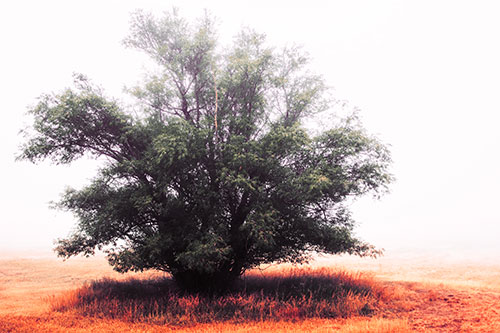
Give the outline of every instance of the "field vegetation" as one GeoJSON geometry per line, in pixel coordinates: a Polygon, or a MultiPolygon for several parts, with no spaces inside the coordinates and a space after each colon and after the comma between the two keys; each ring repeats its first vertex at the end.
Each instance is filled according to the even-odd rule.
{"type": "Polygon", "coordinates": [[[302,269],[260,274],[255,271],[246,275],[236,286],[223,294],[194,294],[184,292],[178,289],[170,277],[150,279],[140,279],[134,278],[123,281],[107,279],[92,282],[74,291],[55,297],[50,300],[52,310],[61,312],[74,311],[81,315],[104,318],[119,319],[132,322],[145,322],[163,325],[188,325],[228,321],[235,322],[276,320],[301,320],[307,318],[344,318],[371,315],[386,296],[384,290],[371,279],[359,274],[352,274],[325,269],[302,269]]]}
{"type": "Polygon", "coordinates": [[[75,259],[64,262],[47,259],[0,260],[0,332],[288,332],[496,332],[500,330],[500,289],[498,283],[500,266],[434,265],[415,261],[411,266],[399,260],[338,259],[335,266],[324,261],[311,266],[292,267],[288,265],[274,266],[261,270],[251,270],[234,288],[223,294],[186,293],[178,289],[168,275],[155,273],[129,273],[124,276],[110,270],[103,259],[75,259]],[[361,267],[365,272],[359,273],[361,267]]]}

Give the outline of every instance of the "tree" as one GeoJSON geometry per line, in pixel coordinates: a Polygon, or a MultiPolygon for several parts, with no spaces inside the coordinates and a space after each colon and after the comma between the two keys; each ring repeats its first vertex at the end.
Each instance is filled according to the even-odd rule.
{"type": "Polygon", "coordinates": [[[328,111],[327,90],[320,76],[310,74],[307,69],[307,59],[298,48],[273,49],[265,46],[265,36],[246,30],[237,35],[232,46],[220,51],[217,47],[213,21],[208,17],[203,18],[193,27],[174,12],[160,19],[138,11],[134,17],[130,35],[125,41],[125,45],[144,51],[158,63],[160,70],[147,78],[143,85],[130,90],[144,108],[141,114],[133,116],[82,75],[75,75],[75,87],[58,94],[43,95],[36,106],[29,110],[35,122],[19,157],[34,162],[49,159],[56,163],[69,163],[85,155],[105,160],[98,174],[86,188],[67,190],[57,206],[75,213],[79,221],[76,231],[67,238],[58,240],[56,250],[59,255],[66,258],[79,254],[92,255],[96,249],[106,251],[110,263],[117,271],[156,269],[169,272],[183,288],[199,290],[213,290],[227,287],[246,270],[264,263],[279,262],[303,262],[312,253],[375,255],[379,252],[372,246],[357,239],[352,232],[354,223],[345,204],[351,199],[370,192],[376,194],[384,192],[392,179],[387,170],[390,163],[389,151],[352,119],[339,122],[315,136],[304,129],[304,123],[316,114],[328,111]]]}

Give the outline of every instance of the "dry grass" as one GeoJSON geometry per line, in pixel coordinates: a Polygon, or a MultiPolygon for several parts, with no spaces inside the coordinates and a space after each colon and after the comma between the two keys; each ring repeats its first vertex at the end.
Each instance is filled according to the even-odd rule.
{"type": "Polygon", "coordinates": [[[317,263],[329,269],[304,268],[291,271],[289,266],[272,267],[264,271],[254,271],[246,276],[246,280],[228,295],[209,298],[198,295],[185,295],[179,292],[163,274],[129,274],[122,276],[112,271],[102,259],[80,259],[63,262],[51,259],[0,260],[0,332],[248,332],[496,332],[500,332],[500,265],[487,264],[433,262],[400,260],[385,257],[376,261],[339,258],[317,263]],[[352,273],[361,270],[369,273],[352,273]]]}
{"type": "Polygon", "coordinates": [[[50,299],[52,310],[62,312],[74,311],[80,315],[102,318],[118,319],[131,322],[146,322],[155,324],[188,325],[229,321],[234,322],[259,321],[295,321],[310,318],[342,318],[371,315],[385,297],[384,290],[370,277],[360,274],[353,274],[326,269],[313,269],[309,268],[262,274],[254,272],[247,274],[238,285],[224,295],[186,294],[178,290],[170,278],[142,279],[130,279],[123,281],[104,279],[87,284],[76,290],[50,299]]]}
{"type": "Polygon", "coordinates": [[[77,288],[88,282],[105,277],[119,279],[142,276],[141,278],[163,276],[162,274],[145,273],[141,274],[131,273],[122,275],[112,270],[103,257],[95,258],[76,258],[66,261],[51,258],[23,259],[0,259],[0,314],[38,315],[49,310],[50,306],[45,300],[49,295],[58,295],[72,289],[77,288]]]}
{"type": "Polygon", "coordinates": [[[392,320],[380,318],[373,318],[361,319],[357,318],[344,320],[314,319],[309,319],[294,322],[286,321],[245,322],[241,323],[210,323],[187,327],[174,327],[142,323],[131,323],[118,320],[106,319],[99,319],[88,317],[56,313],[50,316],[41,317],[5,316],[0,321],[0,332],[14,332],[63,333],[70,332],[74,333],[93,332],[111,333],[122,332],[135,332],[152,333],[160,332],[193,333],[197,332],[212,333],[234,332],[239,333],[251,333],[274,332],[280,333],[301,332],[317,333],[330,332],[363,333],[369,332],[374,333],[403,333],[412,331],[406,320],[392,320]]]}
{"type": "Polygon", "coordinates": [[[130,323],[117,320],[105,320],[86,317],[57,314],[49,317],[4,317],[0,324],[0,332],[31,332],[35,331],[40,333],[87,332],[163,332],[184,332],[188,333],[201,332],[229,332],[245,333],[280,332],[284,333],[297,332],[309,332],[313,333],[334,332],[365,333],[363,332],[384,333],[392,332],[397,333],[412,332],[406,320],[391,320],[378,318],[354,319],[338,321],[322,319],[308,319],[296,322],[278,322],[270,321],[262,322],[228,323],[217,323],[201,324],[190,327],[174,328],[165,326],[141,323],[130,323]]]}

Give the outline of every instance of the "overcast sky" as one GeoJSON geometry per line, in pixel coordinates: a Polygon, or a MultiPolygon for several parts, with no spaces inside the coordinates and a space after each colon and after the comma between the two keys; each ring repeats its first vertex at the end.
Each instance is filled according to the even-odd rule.
{"type": "Polygon", "coordinates": [[[361,109],[361,118],[367,130],[391,146],[394,163],[392,171],[397,180],[391,187],[391,193],[377,201],[370,198],[361,199],[352,206],[358,224],[357,234],[377,246],[392,251],[400,248],[469,251],[479,258],[483,253],[500,257],[500,215],[498,202],[500,150],[499,112],[500,108],[500,10],[494,1],[188,1],[27,1],[3,1],[0,5],[0,111],[0,152],[2,160],[0,251],[27,249],[50,249],[55,238],[66,236],[76,222],[72,215],[48,209],[49,200],[56,201],[66,186],[82,187],[95,172],[95,165],[87,160],[69,166],[39,165],[13,161],[23,138],[17,132],[30,123],[24,113],[41,93],[56,92],[70,86],[74,71],[85,74],[104,88],[108,95],[121,98],[123,87],[138,82],[146,64],[146,58],[135,51],[125,49],[121,42],[128,32],[130,13],[139,8],[159,14],[175,6],[179,7],[181,15],[189,19],[200,16],[206,7],[218,18],[220,40],[226,43],[244,26],[266,33],[270,45],[301,44],[312,58],[312,69],[323,76],[337,98],[361,109]]]}

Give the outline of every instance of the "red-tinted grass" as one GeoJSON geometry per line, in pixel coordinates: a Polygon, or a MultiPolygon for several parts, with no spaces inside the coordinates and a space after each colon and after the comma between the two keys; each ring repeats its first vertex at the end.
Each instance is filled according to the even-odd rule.
{"type": "Polygon", "coordinates": [[[371,278],[365,275],[340,272],[324,269],[291,269],[287,271],[273,272],[262,274],[255,271],[245,275],[234,288],[222,295],[187,294],[179,290],[170,278],[159,278],[146,280],[132,279],[121,281],[105,279],[88,284],[76,290],[51,299],[52,309],[60,312],[75,311],[79,314],[93,317],[118,319],[133,322],[144,322],[160,324],[187,325],[225,321],[241,322],[246,321],[279,320],[295,320],[309,318],[345,318],[357,315],[370,315],[385,296],[383,289],[371,278]]]}

